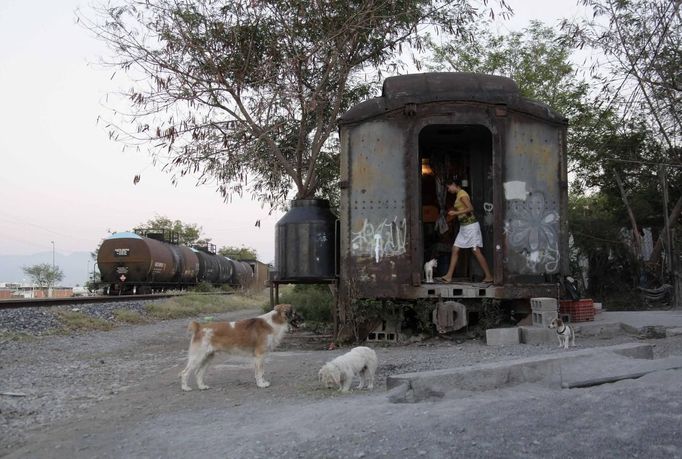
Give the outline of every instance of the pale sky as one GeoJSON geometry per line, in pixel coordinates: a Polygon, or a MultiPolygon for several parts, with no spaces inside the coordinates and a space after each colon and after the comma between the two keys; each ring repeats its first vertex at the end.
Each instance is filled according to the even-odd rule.
{"type": "MultiPolygon", "coordinates": [[[[210,237],[216,245],[244,246],[254,248],[263,262],[274,262],[274,228],[282,213],[267,214],[269,209],[247,199],[236,200],[226,204],[212,186],[195,187],[194,179],[188,178],[173,187],[170,176],[151,164],[151,158],[144,152],[122,151],[122,144],[109,140],[105,126],[96,124],[97,116],[108,114],[103,104],[105,95],[120,88],[120,79],[110,80],[111,72],[91,64],[108,51],[82,27],[76,24],[74,11],[79,8],[87,14],[89,3],[76,0],[0,0],[0,164],[0,255],[24,255],[52,250],[52,240],[59,254],[94,250],[108,232],[128,230],[158,215],[202,226],[204,237],[210,237]],[[142,174],[141,182],[134,186],[133,176],[142,174]],[[260,228],[253,226],[257,219],[261,221],[260,228]]],[[[520,29],[531,19],[539,19],[552,26],[559,17],[576,15],[576,0],[506,0],[515,11],[515,18],[501,29],[520,29]]]]}

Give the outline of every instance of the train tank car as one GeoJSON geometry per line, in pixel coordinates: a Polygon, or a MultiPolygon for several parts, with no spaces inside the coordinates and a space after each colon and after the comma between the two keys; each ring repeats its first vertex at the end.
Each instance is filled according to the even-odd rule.
{"type": "Polygon", "coordinates": [[[567,120],[544,105],[521,97],[514,81],[504,77],[466,73],[426,73],[393,77],[384,81],[382,96],[357,104],[339,119],[341,149],[340,258],[339,290],[341,310],[353,299],[451,300],[459,306],[476,307],[485,299],[494,299],[528,306],[531,297],[558,297],[559,281],[568,271],[566,138],[567,120]],[[483,233],[484,253],[494,277],[493,284],[481,284],[482,273],[470,251],[463,251],[452,283],[424,283],[424,262],[434,257],[439,260],[437,276],[446,273],[457,226],[447,220],[447,210],[452,207],[454,197],[446,192],[445,179],[458,176],[471,197],[483,233]]]}
{"type": "Polygon", "coordinates": [[[215,254],[215,249],[211,247],[197,247],[193,249],[199,260],[199,275],[198,277],[200,281],[215,285],[230,284],[232,283],[234,271],[233,264],[228,258],[215,254]]]}
{"type": "Polygon", "coordinates": [[[199,258],[192,249],[169,242],[168,237],[164,232],[134,232],[116,233],[103,241],[98,251],[97,260],[101,275],[101,280],[109,294],[124,294],[147,293],[158,290],[181,289],[196,285],[200,271],[199,258]]]}
{"type": "Polygon", "coordinates": [[[232,284],[239,286],[243,288],[248,289],[252,287],[254,276],[254,270],[248,262],[244,261],[240,261],[228,259],[232,264],[233,270],[232,284]]]}

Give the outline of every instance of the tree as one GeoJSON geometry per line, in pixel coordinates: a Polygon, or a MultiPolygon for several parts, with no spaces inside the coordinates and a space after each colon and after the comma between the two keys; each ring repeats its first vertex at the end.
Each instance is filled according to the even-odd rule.
{"type": "Polygon", "coordinates": [[[569,172],[581,171],[574,181],[574,187],[580,190],[590,185],[590,177],[584,174],[586,165],[584,159],[592,157],[592,152],[598,149],[604,135],[614,129],[613,114],[611,110],[601,108],[590,93],[590,86],[588,82],[578,77],[578,71],[570,59],[574,50],[571,43],[552,29],[538,21],[531,21],[530,25],[520,32],[496,35],[490,33],[490,23],[479,23],[475,32],[476,39],[471,42],[462,42],[456,39],[442,39],[439,45],[432,38],[430,45],[434,52],[434,60],[426,66],[433,70],[464,71],[499,75],[511,78],[518,84],[521,95],[544,103],[570,120],[568,134],[569,172]]]}
{"type": "Polygon", "coordinates": [[[21,267],[25,274],[31,278],[33,283],[43,290],[48,290],[64,278],[64,274],[58,266],[53,267],[52,265],[46,263],[21,267]]]}
{"type": "MultiPolygon", "coordinates": [[[[336,132],[336,119],[347,107],[368,96],[386,69],[398,69],[397,53],[410,47],[420,50],[425,26],[465,36],[468,25],[488,11],[487,0],[250,0],[177,2],[168,0],[121,0],[115,4],[98,7],[94,21],[80,15],[79,20],[112,49],[114,56],[108,64],[129,74],[135,82],[128,94],[132,112],[119,122],[109,124],[112,137],[129,145],[148,145],[157,160],[174,176],[199,173],[199,184],[214,181],[225,198],[246,191],[258,200],[276,207],[285,204],[293,185],[296,198],[310,198],[330,191],[338,174],[338,157],[330,137],[336,132]]],[[[503,14],[510,11],[503,0],[498,1],[503,14]]]]}
{"type": "Polygon", "coordinates": [[[565,22],[564,27],[577,47],[589,46],[602,52],[599,68],[605,75],[596,75],[602,82],[602,94],[606,102],[617,107],[621,116],[625,119],[636,118],[645,113],[644,119],[669,150],[678,150],[682,136],[682,120],[680,113],[682,98],[682,78],[679,71],[679,65],[682,60],[682,17],[680,13],[681,1],[659,0],[582,0],[583,4],[592,8],[594,12],[594,19],[575,23],[565,22]]]}
{"type": "Polygon", "coordinates": [[[205,245],[210,242],[211,238],[201,238],[202,227],[192,223],[184,223],[179,220],[172,220],[167,217],[158,215],[139,226],[140,228],[153,229],[161,229],[171,231],[177,234],[179,238],[179,244],[188,246],[195,245],[205,245]]]}
{"type": "MultiPolygon", "coordinates": [[[[594,19],[564,24],[564,28],[576,46],[593,48],[602,54],[598,67],[605,75],[594,75],[601,83],[601,103],[614,108],[624,126],[638,125],[646,136],[637,149],[631,148],[615,151],[615,157],[606,158],[610,163],[601,162],[602,169],[609,173],[618,169],[630,169],[635,186],[633,194],[643,194],[650,202],[649,207],[657,210],[659,226],[668,217],[672,225],[676,223],[682,210],[682,170],[678,167],[682,161],[682,118],[680,114],[682,107],[682,81],[679,70],[682,53],[682,18],[679,0],[585,0],[581,2],[594,10],[594,19]],[[662,206],[659,198],[662,194],[659,178],[662,166],[668,178],[669,194],[674,205],[672,211],[662,206]]],[[[655,248],[661,248],[661,238],[655,248]]],[[[660,251],[654,250],[655,260],[660,251]]]]}
{"type": "Polygon", "coordinates": [[[235,260],[257,260],[257,251],[253,248],[229,246],[224,246],[219,249],[218,254],[224,256],[228,257],[235,260]]]}

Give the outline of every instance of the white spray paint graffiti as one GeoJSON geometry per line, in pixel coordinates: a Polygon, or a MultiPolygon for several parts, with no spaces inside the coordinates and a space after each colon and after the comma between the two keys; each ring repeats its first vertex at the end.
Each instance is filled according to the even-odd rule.
{"type": "Polygon", "coordinates": [[[560,220],[557,211],[546,209],[546,201],[543,192],[536,191],[528,194],[522,205],[517,206],[514,210],[510,212],[510,216],[505,223],[505,231],[509,244],[516,252],[525,256],[526,260],[526,266],[532,273],[551,273],[556,272],[560,261],[559,242],[559,224],[560,220]]]}
{"type": "Polygon", "coordinates": [[[378,264],[382,258],[400,255],[406,253],[406,219],[398,220],[397,216],[391,222],[386,219],[379,223],[373,225],[366,218],[360,231],[351,233],[351,253],[355,256],[372,256],[378,264]]]}

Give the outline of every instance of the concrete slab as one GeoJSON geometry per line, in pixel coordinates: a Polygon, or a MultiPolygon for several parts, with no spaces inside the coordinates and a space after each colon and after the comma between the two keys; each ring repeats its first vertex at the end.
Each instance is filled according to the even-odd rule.
{"type": "Polygon", "coordinates": [[[653,360],[630,359],[625,357],[615,357],[607,358],[601,356],[587,361],[577,365],[573,362],[562,365],[562,388],[574,388],[585,387],[614,382],[625,379],[635,379],[652,372],[666,370],[682,368],[682,356],[675,356],[653,360]]]}
{"type": "Polygon", "coordinates": [[[649,326],[663,326],[667,328],[673,328],[682,327],[682,310],[654,311],[611,311],[605,310],[600,314],[595,316],[594,323],[620,323],[633,328],[639,331],[644,327],[649,326]]]}
{"type": "Polygon", "coordinates": [[[629,325],[618,322],[593,321],[569,324],[573,327],[578,339],[583,336],[597,337],[605,339],[609,339],[619,335],[630,334],[639,334],[639,330],[629,325]]]}
{"type": "Polygon", "coordinates": [[[571,362],[584,362],[597,356],[605,356],[606,360],[627,356],[628,360],[639,359],[653,359],[653,346],[649,344],[629,343],[620,345],[577,350],[542,356],[538,356],[510,361],[480,364],[471,366],[422,372],[392,375],[387,378],[387,387],[390,391],[389,400],[393,402],[417,402],[429,399],[442,397],[446,393],[453,390],[474,391],[486,391],[526,383],[542,383],[550,387],[560,388],[562,383],[562,366],[571,362]]]}

